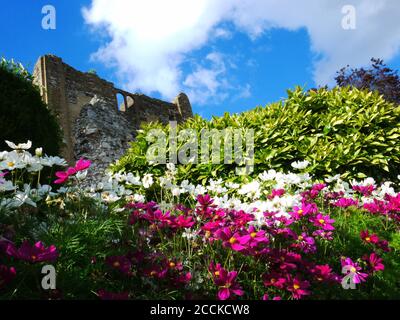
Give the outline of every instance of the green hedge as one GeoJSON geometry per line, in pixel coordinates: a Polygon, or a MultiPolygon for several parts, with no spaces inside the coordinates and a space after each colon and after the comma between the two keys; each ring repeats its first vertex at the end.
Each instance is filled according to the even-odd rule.
{"type": "Polygon", "coordinates": [[[38,88],[32,84],[32,76],[26,71],[22,65],[3,59],[0,62],[0,150],[9,150],[4,141],[9,140],[16,143],[26,142],[28,140],[33,141],[33,147],[43,147],[46,153],[50,155],[58,155],[62,140],[61,130],[54,115],[53,115],[42,101],[38,88]]]}
{"type": "MultiPolygon", "coordinates": [[[[324,88],[305,92],[299,87],[292,91],[288,91],[288,97],[283,101],[242,113],[231,115],[227,113],[221,117],[215,117],[208,121],[198,116],[179,126],[179,129],[190,128],[197,130],[199,134],[202,128],[214,129],[237,128],[244,130],[251,128],[255,130],[255,166],[253,175],[272,168],[293,171],[290,163],[300,160],[308,160],[311,165],[305,170],[320,178],[339,173],[345,178],[362,178],[366,176],[372,176],[378,180],[395,179],[400,172],[400,106],[385,101],[379,94],[352,88],[336,88],[329,90],[324,88]]],[[[127,154],[111,167],[115,171],[148,172],[159,176],[165,169],[165,165],[149,165],[146,159],[146,152],[150,143],[145,139],[150,129],[161,128],[168,134],[168,126],[152,123],[143,127],[127,154]]],[[[236,164],[222,164],[218,165],[208,164],[192,165],[179,165],[179,177],[183,179],[188,178],[202,180],[213,177],[221,177],[241,180],[235,173],[236,164]]]]}

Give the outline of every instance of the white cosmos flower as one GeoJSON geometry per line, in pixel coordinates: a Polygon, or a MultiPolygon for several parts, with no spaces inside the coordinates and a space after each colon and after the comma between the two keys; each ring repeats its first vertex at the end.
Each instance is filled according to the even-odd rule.
{"type": "Polygon", "coordinates": [[[299,170],[307,168],[310,163],[308,162],[310,161],[305,160],[303,161],[297,161],[292,163],[291,166],[296,169],[300,169],[299,170]]]}
{"type": "Polygon", "coordinates": [[[76,176],[77,180],[81,181],[85,179],[87,177],[88,171],[89,170],[83,170],[85,171],[80,171],[76,173],[75,178],[76,176]]]}
{"type": "Polygon", "coordinates": [[[144,203],[145,201],[145,197],[142,195],[138,194],[134,194],[133,198],[135,202],[137,202],[144,203]]]}
{"type": "Polygon", "coordinates": [[[28,172],[37,172],[42,170],[43,169],[43,165],[42,165],[40,160],[39,158],[31,157],[25,157],[25,161],[28,172]]]}
{"type": "Polygon", "coordinates": [[[63,159],[59,157],[55,156],[57,157],[50,156],[46,156],[42,158],[41,157],[41,161],[42,165],[50,167],[57,166],[66,166],[67,164],[67,162],[63,159]]]}
{"type": "Polygon", "coordinates": [[[17,145],[12,142],[5,140],[6,144],[12,149],[17,150],[27,150],[31,148],[32,147],[32,143],[29,139],[27,142],[28,143],[21,143],[17,145]]]}
{"type": "Polygon", "coordinates": [[[43,153],[43,148],[36,148],[35,151],[35,155],[38,157],[42,157],[43,153]]]}
{"type": "Polygon", "coordinates": [[[260,183],[257,181],[255,180],[251,182],[242,186],[238,191],[238,194],[245,195],[246,195],[251,198],[256,199],[258,199],[260,196],[260,183]]]}
{"type": "Polygon", "coordinates": [[[21,169],[25,167],[26,165],[22,160],[22,158],[15,152],[11,152],[7,154],[6,158],[2,161],[0,163],[0,171],[4,170],[8,170],[11,171],[17,169],[21,169]]]}
{"type": "Polygon", "coordinates": [[[154,181],[152,175],[153,174],[145,174],[142,180],[143,187],[146,189],[150,188],[153,185],[154,181]]]}
{"type": "Polygon", "coordinates": [[[141,184],[140,178],[139,176],[135,176],[131,173],[128,173],[126,176],[126,183],[128,184],[140,186],[141,184]]]}
{"type": "Polygon", "coordinates": [[[260,177],[261,181],[270,181],[275,179],[277,174],[277,172],[273,169],[272,169],[267,172],[265,170],[263,173],[259,174],[259,179],[260,177]]]}
{"type": "Polygon", "coordinates": [[[3,180],[3,181],[4,182],[0,181],[0,192],[12,191],[16,189],[16,188],[11,181],[7,181],[3,180]]]}

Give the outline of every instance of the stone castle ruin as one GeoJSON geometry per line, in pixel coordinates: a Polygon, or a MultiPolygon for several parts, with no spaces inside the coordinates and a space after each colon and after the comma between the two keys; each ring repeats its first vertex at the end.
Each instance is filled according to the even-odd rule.
{"type": "Polygon", "coordinates": [[[94,174],[98,174],[108,167],[110,163],[120,158],[129,146],[129,142],[134,139],[136,132],[142,122],[158,121],[165,124],[171,121],[181,122],[193,116],[190,102],[185,93],[179,94],[172,103],[152,98],[142,94],[135,94],[116,88],[113,83],[103,80],[94,73],[78,71],[62,61],[62,59],[53,55],[46,55],[39,58],[34,69],[34,83],[39,87],[43,99],[50,109],[54,111],[57,116],[64,135],[64,147],[61,154],[68,162],[72,163],[83,156],[93,161],[94,174]],[[121,95],[123,102],[119,107],[117,95],[121,95]]]}

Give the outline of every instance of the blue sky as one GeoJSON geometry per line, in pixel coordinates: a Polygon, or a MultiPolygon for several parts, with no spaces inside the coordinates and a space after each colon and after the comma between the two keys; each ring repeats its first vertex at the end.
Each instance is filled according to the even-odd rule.
{"type": "Polygon", "coordinates": [[[131,91],[142,92],[158,98],[170,100],[182,90],[189,94],[195,112],[207,118],[227,112],[239,112],[285,98],[287,89],[300,85],[307,88],[332,83],[334,72],[344,65],[361,66],[366,64],[371,57],[382,57],[393,68],[399,69],[400,23],[398,17],[400,5],[394,0],[356,0],[352,1],[330,0],[249,0],[245,2],[236,0],[173,0],[169,1],[153,0],[144,1],[102,0],[69,1],[53,0],[16,0],[3,2],[0,14],[0,56],[17,59],[31,71],[39,55],[51,53],[62,57],[65,62],[82,71],[95,69],[100,76],[115,83],[117,87],[131,91]],[[44,30],[41,25],[43,5],[53,5],[56,10],[56,30],[44,30]],[[344,30],[341,24],[345,14],[341,11],[345,4],[352,4],[356,11],[357,24],[355,30],[344,30]]]}

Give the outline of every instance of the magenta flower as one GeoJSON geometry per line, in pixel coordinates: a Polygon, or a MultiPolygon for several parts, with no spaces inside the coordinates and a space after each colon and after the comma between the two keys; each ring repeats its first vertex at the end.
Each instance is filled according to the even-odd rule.
{"type": "Polygon", "coordinates": [[[330,218],[329,215],[323,216],[325,215],[319,214],[315,217],[310,219],[309,221],[314,223],[314,226],[322,228],[324,230],[330,231],[335,229],[332,225],[335,221],[335,220],[330,218]]]}
{"type": "Polygon", "coordinates": [[[317,212],[317,208],[313,204],[309,204],[303,203],[304,204],[300,207],[296,206],[293,207],[293,211],[288,213],[291,215],[291,216],[298,220],[305,216],[312,214],[317,212]]]}
{"type": "Polygon", "coordinates": [[[193,217],[191,216],[186,217],[182,215],[180,215],[172,220],[172,226],[178,228],[191,228],[195,223],[195,221],[193,221],[193,217]]]}
{"type": "Polygon", "coordinates": [[[383,271],[384,269],[383,261],[376,253],[372,252],[368,257],[368,255],[363,258],[367,263],[369,268],[372,273],[379,271],[383,271]]]}
{"type": "Polygon", "coordinates": [[[379,237],[375,234],[369,234],[369,232],[368,230],[364,230],[360,232],[360,235],[361,239],[367,243],[377,244],[379,241],[379,237]]]}
{"type": "Polygon", "coordinates": [[[77,172],[86,170],[87,169],[91,166],[91,162],[88,160],[81,159],[79,160],[78,160],[74,167],[70,167],[65,171],[57,171],[55,175],[59,178],[53,182],[56,184],[63,184],[68,181],[69,177],[75,175],[77,172]]]}
{"type": "Polygon", "coordinates": [[[238,233],[233,234],[233,233],[230,228],[226,227],[224,228],[218,229],[215,233],[215,237],[223,241],[223,246],[225,247],[229,247],[234,250],[237,251],[241,251],[247,248],[244,246],[245,242],[241,237],[242,236],[238,233]]]}
{"type": "Polygon", "coordinates": [[[333,203],[333,205],[337,207],[346,208],[352,206],[358,206],[358,200],[355,200],[351,198],[340,198],[340,199],[333,203]]]}
{"type": "Polygon", "coordinates": [[[352,276],[352,281],[356,284],[358,284],[362,282],[365,282],[368,276],[368,274],[361,272],[362,268],[356,263],[354,262],[349,258],[341,258],[341,263],[342,267],[348,267],[348,273],[351,273],[353,277],[352,276]]]}
{"type": "Polygon", "coordinates": [[[69,178],[69,174],[67,172],[59,171],[55,173],[56,177],[58,177],[58,179],[53,182],[56,184],[64,184],[69,178]]]}
{"type": "Polygon", "coordinates": [[[119,271],[124,274],[128,276],[131,276],[132,274],[131,270],[132,266],[132,262],[125,256],[111,256],[106,258],[106,264],[112,268],[119,271]]]}
{"type": "Polygon", "coordinates": [[[56,247],[53,245],[47,248],[44,245],[41,241],[37,242],[34,246],[31,246],[28,241],[24,241],[19,249],[16,248],[14,244],[8,244],[7,246],[6,253],[10,256],[14,257],[14,258],[26,261],[33,263],[45,262],[54,262],[58,257],[58,253],[56,247]]]}
{"type": "Polygon", "coordinates": [[[86,160],[81,158],[77,162],[74,169],[77,171],[83,171],[87,169],[91,166],[91,162],[90,160],[86,160]]]}
{"type": "Polygon", "coordinates": [[[358,192],[364,196],[370,196],[375,189],[376,188],[372,185],[363,186],[361,185],[357,185],[352,187],[353,190],[358,192]]]}
{"type": "Polygon", "coordinates": [[[15,278],[16,275],[16,271],[14,267],[8,267],[4,265],[0,265],[0,289],[1,289],[15,278]]]}
{"type": "Polygon", "coordinates": [[[309,282],[307,281],[301,281],[297,276],[294,278],[292,280],[290,276],[288,276],[288,283],[287,290],[292,293],[293,298],[296,299],[300,299],[304,296],[312,294],[309,290],[307,290],[310,286],[309,282]]]}
{"type": "Polygon", "coordinates": [[[98,297],[102,300],[128,300],[129,298],[129,293],[127,292],[118,293],[114,293],[107,291],[103,289],[101,289],[97,291],[97,293],[98,297]]]}
{"type": "Polygon", "coordinates": [[[243,245],[247,245],[248,247],[253,248],[257,247],[259,243],[268,243],[268,239],[266,238],[265,231],[262,230],[256,231],[255,227],[251,225],[247,231],[248,233],[245,235],[241,236],[238,238],[238,242],[243,245]]]}
{"type": "Polygon", "coordinates": [[[214,267],[214,263],[210,263],[210,272],[212,272],[214,283],[220,288],[217,295],[219,300],[227,300],[234,295],[241,296],[245,293],[240,286],[236,283],[237,273],[236,271],[232,271],[228,272],[218,264],[214,267]]]}
{"type": "Polygon", "coordinates": [[[263,282],[266,287],[272,286],[277,288],[279,289],[283,289],[287,282],[287,279],[278,273],[272,272],[272,273],[264,275],[263,278],[263,282]]]}
{"type": "Polygon", "coordinates": [[[302,234],[297,237],[296,242],[297,243],[292,244],[291,247],[298,248],[306,253],[312,253],[316,252],[316,247],[314,238],[310,236],[303,232],[302,234]]]}
{"type": "Polygon", "coordinates": [[[315,279],[320,282],[327,281],[333,281],[338,280],[338,277],[332,272],[332,268],[329,265],[325,264],[327,265],[316,265],[313,269],[312,267],[311,272],[315,279]]]}

